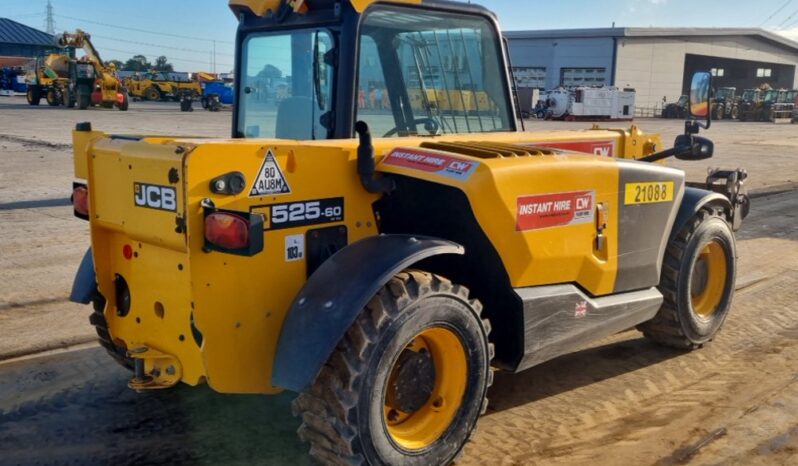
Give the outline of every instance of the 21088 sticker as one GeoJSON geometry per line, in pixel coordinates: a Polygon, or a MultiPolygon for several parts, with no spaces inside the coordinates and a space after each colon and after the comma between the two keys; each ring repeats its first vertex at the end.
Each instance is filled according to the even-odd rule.
{"type": "Polygon", "coordinates": [[[625,188],[624,204],[627,205],[656,203],[673,201],[674,195],[674,185],[673,181],[664,181],[660,182],[626,183],[625,188]]]}

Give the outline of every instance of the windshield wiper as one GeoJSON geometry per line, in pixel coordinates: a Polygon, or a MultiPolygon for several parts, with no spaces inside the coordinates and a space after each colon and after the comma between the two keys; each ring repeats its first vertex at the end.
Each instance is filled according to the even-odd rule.
{"type": "Polygon", "coordinates": [[[313,82],[314,92],[319,110],[324,110],[325,105],[321,91],[320,75],[321,73],[319,55],[319,35],[317,31],[314,35],[313,60],[312,69],[313,67],[313,82]]]}

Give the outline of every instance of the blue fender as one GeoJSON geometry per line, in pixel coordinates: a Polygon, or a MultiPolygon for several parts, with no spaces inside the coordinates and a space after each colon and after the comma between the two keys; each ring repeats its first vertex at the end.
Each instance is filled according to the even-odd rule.
{"type": "Polygon", "coordinates": [[[705,206],[710,205],[717,205],[723,208],[728,216],[732,211],[732,205],[728,198],[718,193],[697,188],[691,187],[686,187],[684,195],[671,231],[669,240],[673,239],[687,222],[705,206]]]}
{"type": "Polygon", "coordinates": [[[90,247],[84,255],[74,279],[71,293],[69,297],[70,301],[88,305],[96,294],[96,274],[94,269],[92,251],[90,247]]]}
{"type": "Polygon", "coordinates": [[[343,248],[322,264],[309,278],[294,300],[286,316],[278,343],[272,374],[272,385],[298,392],[305,390],[313,381],[321,368],[367,303],[393,276],[425,258],[443,254],[464,254],[464,248],[460,245],[446,240],[429,237],[392,234],[368,237],[343,248]]]}

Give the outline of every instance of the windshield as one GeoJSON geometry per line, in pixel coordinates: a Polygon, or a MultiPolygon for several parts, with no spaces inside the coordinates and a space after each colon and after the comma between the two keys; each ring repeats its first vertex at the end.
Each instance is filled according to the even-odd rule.
{"type": "Polygon", "coordinates": [[[764,102],[771,102],[775,100],[777,96],[777,91],[767,91],[764,98],[764,102]]]}
{"type": "Polygon", "coordinates": [[[683,95],[678,99],[677,104],[680,106],[686,106],[688,101],[688,97],[687,95],[683,95]]]}
{"type": "Polygon", "coordinates": [[[364,16],[361,30],[357,98],[357,119],[367,122],[375,134],[385,136],[401,136],[502,131],[511,130],[511,110],[505,75],[502,71],[501,47],[495,29],[487,19],[479,16],[395,7],[380,7],[364,16]]]}
{"type": "Polygon", "coordinates": [[[298,30],[271,34],[259,34],[250,36],[244,40],[242,47],[241,72],[238,101],[237,137],[252,137],[311,140],[331,138],[332,112],[333,61],[331,52],[333,39],[327,30],[298,30]]]}
{"type": "Polygon", "coordinates": [[[744,100],[749,101],[754,100],[755,96],[756,96],[757,92],[756,90],[747,90],[743,92],[742,100],[744,100]]]}
{"type": "Polygon", "coordinates": [[[734,91],[732,89],[728,88],[721,88],[717,91],[716,95],[716,99],[721,100],[732,97],[734,91]]]}

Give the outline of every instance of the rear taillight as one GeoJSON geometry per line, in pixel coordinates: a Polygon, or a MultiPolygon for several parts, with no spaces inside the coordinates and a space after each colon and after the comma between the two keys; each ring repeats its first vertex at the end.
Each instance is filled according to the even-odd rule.
{"type": "Polygon", "coordinates": [[[263,250],[263,224],[264,218],[262,214],[221,210],[206,206],[204,225],[205,251],[219,251],[234,254],[251,256],[263,250]]]}
{"type": "Polygon", "coordinates": [[[208,242],[225,249],[241,249],[246,247],[249,243],[249,226],[247,221],[237,215],[223,212],[216,212],[208,215],[205,219],[205,237],[208,242]]]}
{"type": "Polygon", "coordinates": [[[73,183],[73,191],[71,199],[72,200],[74,215],[85,220],[89,218],[89,197],[88,188],[86,185],[78,183],[73,183]]]}

